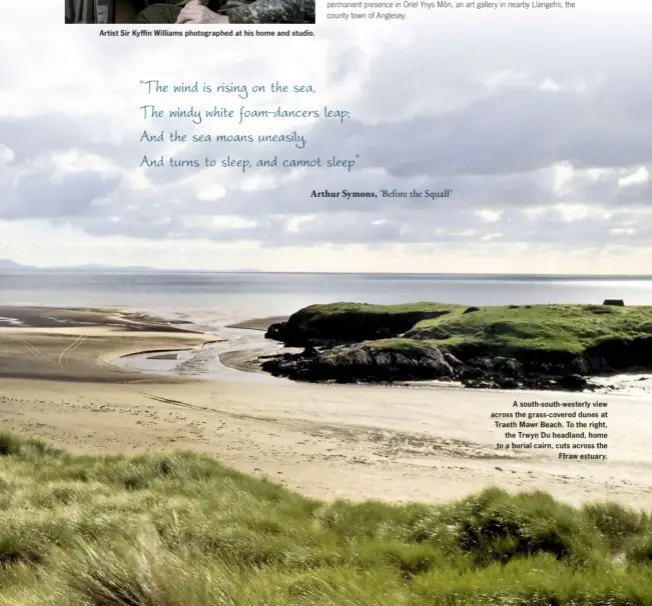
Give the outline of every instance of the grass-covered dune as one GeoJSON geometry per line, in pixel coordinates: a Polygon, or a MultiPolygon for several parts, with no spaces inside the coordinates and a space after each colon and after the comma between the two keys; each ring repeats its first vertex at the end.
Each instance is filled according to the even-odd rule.
{"type": "Polygon", "coordinates": [[[648,514],[605,502],[576,509],[559,503],[543,492],[511,496],[494,488],[462,501],[439,506],[336,502],[329,504],[301,497],[271,483],[234,472],[205,456],[183,453],[124,456],[74,456],[33,439],[0,432],[0,604],[15,606],[339,606],[473,606],[478,605],[529,606],[632,606],[652,604],[652,523],[648,514]]]}
{"type": "Polygon", "coordinates": [[[564,305],[487,306],[481,308],[431,303],[389,306],[363,305],[352,302],[310,306],[295,313],[284,323],[273,325],[267,335],[293,345],[311,345],[333,349],[325,355],[300,361],[283,358],[280,363],[268,362],[269,370],[301,378],[336,378],[338,366],[349,380],[357,375],[352,369],[357,366],[362,380],[382,377],[415,379],[460,374],[460,367],[455,368],[456,360],[486,370],[504,373],[504,360],[511,360],[507,367],[537,374],[566,375],[570,374],[589,375],[614,371],[652,368],[652,306],[564,305]],[[449,355],[448,368],[435,360],[434,350],[449,355]]]}

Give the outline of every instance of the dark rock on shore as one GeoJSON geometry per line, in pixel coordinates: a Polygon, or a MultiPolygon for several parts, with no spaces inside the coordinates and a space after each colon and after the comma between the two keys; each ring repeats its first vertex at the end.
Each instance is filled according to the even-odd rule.
{"type": "Polygon", "coordinates": [[[584,356],[589,366],[591,371],[605,372],[641,368],[650,368],[652,364],[652,335],[633,339],[616,338],[607,340],[593,347],[587,349],[584,356]]]}
{"type": "Polygon", "coordinates": [[[379,382],[383,383],[428,380],[457,381],[470,388],[524,389],[580,391],[593,389],[590,377],[637,367],[648,368],[652,365],[652,336],[634,340],[612,339],[586,351],[584,355],[556,355],[552,352],[532,352],[522,355],[520,359],[502,356],[493,356],[473,347],[461,348],[454,354],[418,340],[413,343],[419,344],[402,348],[390,343],[385,348],[371,342],[330,346],[308,344],[302,353],[267,356],[261,368],[275,375],[303,381],[352,383],[379,382]]]}
{"type": "Polygon", "coordinates": [[[284,335],[286,330],[287,322],[278,322],[270,325],[265,334],[265,337],[271,339],[279,341],[284,341],[284,335]]]}
{"type": "Polygon", "coordinates": [[[271,325],[265,336],[283,342],[286,346],[305,348],[301,354],[284,354],[264,359],[263,370],[297,380],[348,382],[393,382],[423,380],[450,380],[472,388],[524,389],[579,391],[593,389],[589,378],[619,372],[634,372],[652,369],[652,306],[625,307],[623,300],[605,300],[603,305],[522,305],[475,307],[430,303],[419,303],[395,306],[340,303],[310,306],[295,313],[286,321],[271,325]]]}
{"type": "Polygon", "coordinates": [[[569,375],[565,375],[556,380],[559,387],[565,390],[572,391],[581,391],[585,389],[588,385],[588,381],[584,377],[574,374],[569,375]]]}
{"type": "Polygon", "coordinates": [[[526,375],[520,362],[512,358],[481,358],[462,362],[453,355],[426,344],[418,348],[407,349],[403,351],[389,351],[365,344],[352,346],[338,346],[321,351],[309,346],[303,353],[292,354],[288,353],[262,358],[262,369],[276,376],[281,376],[300,381],[348,383],[385,383],[430,380],[456,381],[469,388],[500,389],[521,389],[582,391],[591,387],[587,379],[577,374],[550,375],[533,373],[526,375]]]}
{"type": "Polygon", "coordinates": [[[432,379],[437,378],[451,378],[455,375],[453,368],[439,349],[428,346],[416,350],[396,351],[386,351],[370,346],[361,345],[356,347],[340,346],[323,351],[311,349],[298,354],[282,354],[263,361],[262,368],[276,376],[285,376],[296,380],[319,381],[331,381],[347,383],[356,382],[387,382],[432,379]]]}

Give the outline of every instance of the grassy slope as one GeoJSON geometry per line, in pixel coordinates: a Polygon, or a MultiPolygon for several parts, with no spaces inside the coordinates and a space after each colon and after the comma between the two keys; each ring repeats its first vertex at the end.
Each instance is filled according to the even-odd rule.
{"type": "Polygon", "coordinates": [[[604,503],[577,510],[554,502],[547,494],[535,493],[511,497],[498,490],[490,490],[464,501],[444,506],[331,503],[325,504],[298,496],[270,483],[241,475],[206,457],[185,453],[128,457],[71,456],[38,442],[2,433],[0,443],[0,604],[16,606],[278,606],[485,605],[591,605],[630,606],[652,604],[652,525],[647,515],[604,503]]]}
{"type": "Polygon", "coordinates": [[[378,324],[395,314],[441,311],[449,312],[438,317],[420,320],[404,332],[403,339],[385,339],[374,344],[378,348],[407,347],[406,339],[425,340],[436,346],[453,349],[470,345],[479,345],[498,353],[513,354],[526,350],[539,350],[577,354],[603,341],[615,338],[629,339],[652,334],[652,306],[640,306],[618,307],[593,305],[490,306],[471,313],[463,314],[466,307],[428,303],[419,303],[410,305],[382,306],[340,303],[328,305],[317,305],[301,310],[302,325],[327,332],[334,320],[344,325],[357,323],[359,314],[374,317],[378,324]]]}
{"type": "Polygon", "coordinates": [[[491,346],[515,350],[532,349],[567,352],[577,354],[608,339],[621,338],[629,339],[641,336],[652,335],[652,306],[617,307],[597,305],[535,305],[537,306],[511,308],[503,306],[483,308],[476,312],[461,315],[457,313],[430,320],[421,321],[406,335],[432,339],[439,344],[480,343],[491,346]]]}

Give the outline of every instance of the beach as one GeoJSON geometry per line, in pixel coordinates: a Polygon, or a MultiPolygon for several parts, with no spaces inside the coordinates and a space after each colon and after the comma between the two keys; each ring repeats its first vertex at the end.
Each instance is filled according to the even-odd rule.
{"type": "Polygon", "coordinates": [[[652,507],[652,450],[647,435],[651,407],[647,396],[609,395],[609,461],[559,461],[553,453],[501,455],[494,447],[500,433],[489,414],[509,410],[514,400],[603,400],[605,395],[466,390],[455,387],[326,385],[296,383],[257,372],[254,358],[279,346],[264,340],[262,330],[278,318],[256,319],[244,324],[227,324],[209,333],[198,331],[186,320],[168,321],[137,312],[113,309],[85,310],[3,307],[4,326],[0,329],[0,422],[5,429],[38,435],[78,452],[139,452],[151,450],[185,449],[210,454],[238,470],[270,479],[309,496],[332,499],[440,502],[460,498],[492,484],[511,491],[546,490],[560,500],[576,504],[608,498],[635,507],[652,507]],[[217,359],[220,372],[201,377],[193,373],[143,372],[123,364],[141,351],[161,364],[176,360],[184,352],[217,359]]]}

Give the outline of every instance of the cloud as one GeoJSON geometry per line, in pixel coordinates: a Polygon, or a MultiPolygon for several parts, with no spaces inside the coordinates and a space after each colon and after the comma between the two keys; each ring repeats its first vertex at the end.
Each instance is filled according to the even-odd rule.
{"type": "MultiPolygon", "coordinates": [[[[361,269],[373,269],[384,259],[407,272],[437,249],[455,250],[451,267],[498,267],[511,250],[526,271],[540,271],[542,255],[575,254],[586,271],[596,270],[594,259],[579,252],[618,246],[624,268],[648,258],[652,157],[652,43],[648,33],[652,15],[602,12],[609,3],[593,3],[594,10],[493,13],[453,11],[444,17],[412,16],[405,24],[324,25],[314,38],[283,41],[257,37],[227,40],[117,37],[100,39],[95,28],[61,26],[59,10],[40,0],[38,29],[19,3],[12,3],[0,42],[0,50],[8,59],[0,68],[0,234],[20,231],[24,238],[73,239],[98,262],[106,262],[121,246],[153,266],[163,261],[162,250],[178,251],[181,265],[206,268],[255,265],[281,270],[315,266],[348,270],[348,250],[357,249],[361,269]],[[253,161],[276,158],[356,160],[355,168],[225,170],[220,164],[225,158],[253,161]],[[176,83],[266,85],[268,93],[250,96],[147,92],[142,80],[176,83]],[[163,109],[231,108],[237,120],[144,119],[140,107],[151,104],[163,109]],[[250,118],[237,125],[241,106],[251,110],[347,110],[350,119],[250,118]],[[197,160],[202,168],[140,166],[144,156],[197,160]],[[205,250],[231,250],[233,258],[215,265],[186,246],[191,240],[205,250]],[[257,141],[258,134],[295,133],[306,137],[306,145],[257,141]],[[382,196],[382,190],[406,192],[451,189],[451,198],[382,196]],[[313,85],[318,94],[270,92],[272,82],[313,85]],[[377,197],[313,197],[311,192],[377,192],[377,197]],[[166,134],[165,143],[140,143],[143,132],[166,134]],[[255,142],[216,141],[216,136],[252,135],[255,142]],[[169,132],[185,133],[187,142],[169,142],[169,132]],[[189,144],[198,134],[211,134],[212,141],[189,144]],[[216,167],[205,167],[205,158],[217,160],[216,167]],[[35,64],[31,53],[44,57],[35,64]]],[[[0,239],[0,254],[42,264],[69,262],[72,248],[29,253],[6,236],[0,239]]]]}

